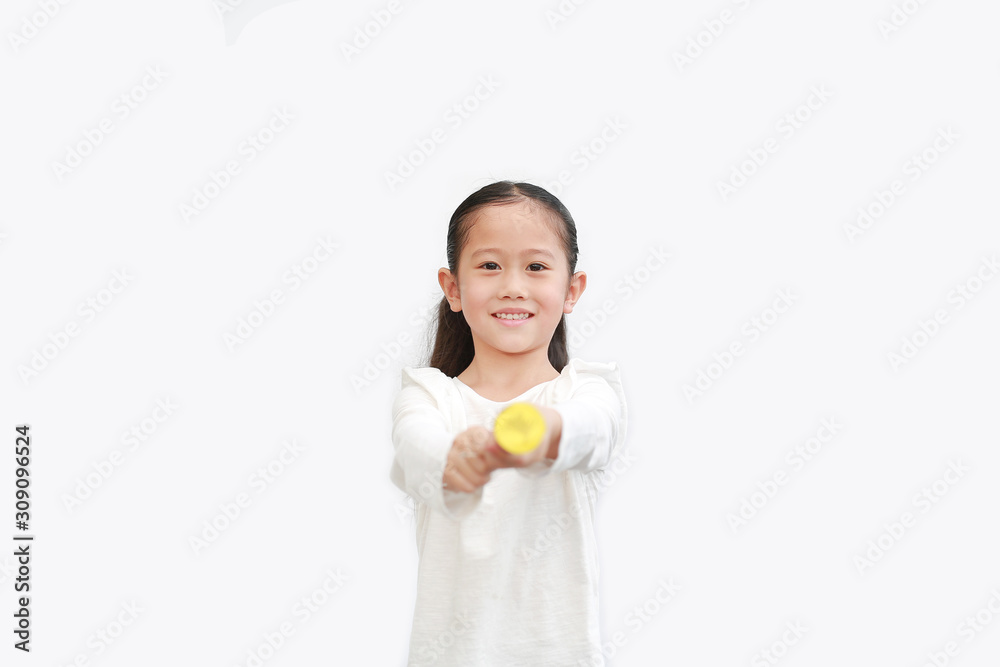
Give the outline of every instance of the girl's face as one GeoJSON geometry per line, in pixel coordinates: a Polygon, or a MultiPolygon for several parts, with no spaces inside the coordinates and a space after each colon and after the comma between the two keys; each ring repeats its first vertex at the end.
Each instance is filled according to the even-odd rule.
{"type": "Polygon", "coordinates": [[[521,354],[542,348],[544,355],[563,313],[570,313],[585,288],[586,274],[578,271],[571,280],[563,243],[552,229],[553,223],[550,213],[534,202],[522,201],[512,204],[486,206],[473,215],[468,239],[459,259],[457,285],[449,269],[439,270],[439,279],[453,311],[462,311],[471,329],[477,355],[490,349],[509,354],[521,354]],[[501,312],[527,313],[527,319],[512,320],[497,318],[501,312]]]}

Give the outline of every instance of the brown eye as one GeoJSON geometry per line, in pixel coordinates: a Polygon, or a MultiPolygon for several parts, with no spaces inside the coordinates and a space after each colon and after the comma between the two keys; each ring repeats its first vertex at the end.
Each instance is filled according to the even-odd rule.
{"type": "Polygon", "coordinates": [[[541,264],[537,263],[532,263],[534,264],[529,265],[529,267],[533,267],[536,266],[540,268],[536,271],[532,271],[535,272],[540,271],[545,269],[545,266],[541,264]]]}
{"type": "Polygon", "coordinates": [[[479,267],[481,268],[485,268],[489,265],[495,266],[499,266],[494,262],[486,262],[479,267]]]}

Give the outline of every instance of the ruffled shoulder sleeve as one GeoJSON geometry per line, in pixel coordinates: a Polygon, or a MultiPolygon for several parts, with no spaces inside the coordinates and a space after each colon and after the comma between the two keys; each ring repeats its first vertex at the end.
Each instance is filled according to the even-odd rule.
{"type": "Polygon", "coordinates": [[[439,369],[432,367],[404,367],[401,372],[401,391],[405,391],[409,387],[420,387],[433,401],[434,405],[446,415],[451,423],[453,405],[452,392],[454,388],[452,380],[439,369]]]}
{"type": "Polygon", "coordinates": [[[600,379],[607,383],[615,393],[621,403],[625,405],[625,396],[620,377],[620,368],[617,362],[602,362],[586,361],[575,357],[570,359],[556,383],[562,392],[568,389],[571,392],[582,384],[600,379]]]}

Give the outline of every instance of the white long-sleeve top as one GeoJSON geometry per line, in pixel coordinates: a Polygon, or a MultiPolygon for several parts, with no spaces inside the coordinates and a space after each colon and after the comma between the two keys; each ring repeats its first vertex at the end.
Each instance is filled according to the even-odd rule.
{"type": "Polygon", "coordinates": [[[557,378],[540,384],[505,402],[485,399],[461,381],[433,368],[403,368],[401,387],[392,406],[394,458],[389,478],[414,500],[419,564],[416,602],[409,647],[408,667],[471,667],[601,664],[598,594],[599,570],[593,518],[601,473],[622,450],[627,424],[626,404],[617,363],[587,362],[573,357],[557,378]],[[557,459],[528,468],[507,468],[495,470],[487,483],[472,493],[443,489],[441,479],[454,437],[475,424],[491,430],[496,417],[507,405],[521,400],[557,409],[563,420],[557,459]]]}

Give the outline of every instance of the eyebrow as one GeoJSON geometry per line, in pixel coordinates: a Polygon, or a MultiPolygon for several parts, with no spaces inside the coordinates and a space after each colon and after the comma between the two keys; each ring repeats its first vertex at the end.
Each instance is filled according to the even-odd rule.
{"type": "MultiPolygon", "coordinates": [[[[538,254],[546,256],[554,261],[554,257],[550,251],[543,249],[527,249],[522,252],[522,256],[538,254]]],[[[472,253],[471,257],[475,257],[482,254],[489,254],[491,253],[500,254],[504,253],[500,248],[483,248],[472,253]]]]}

